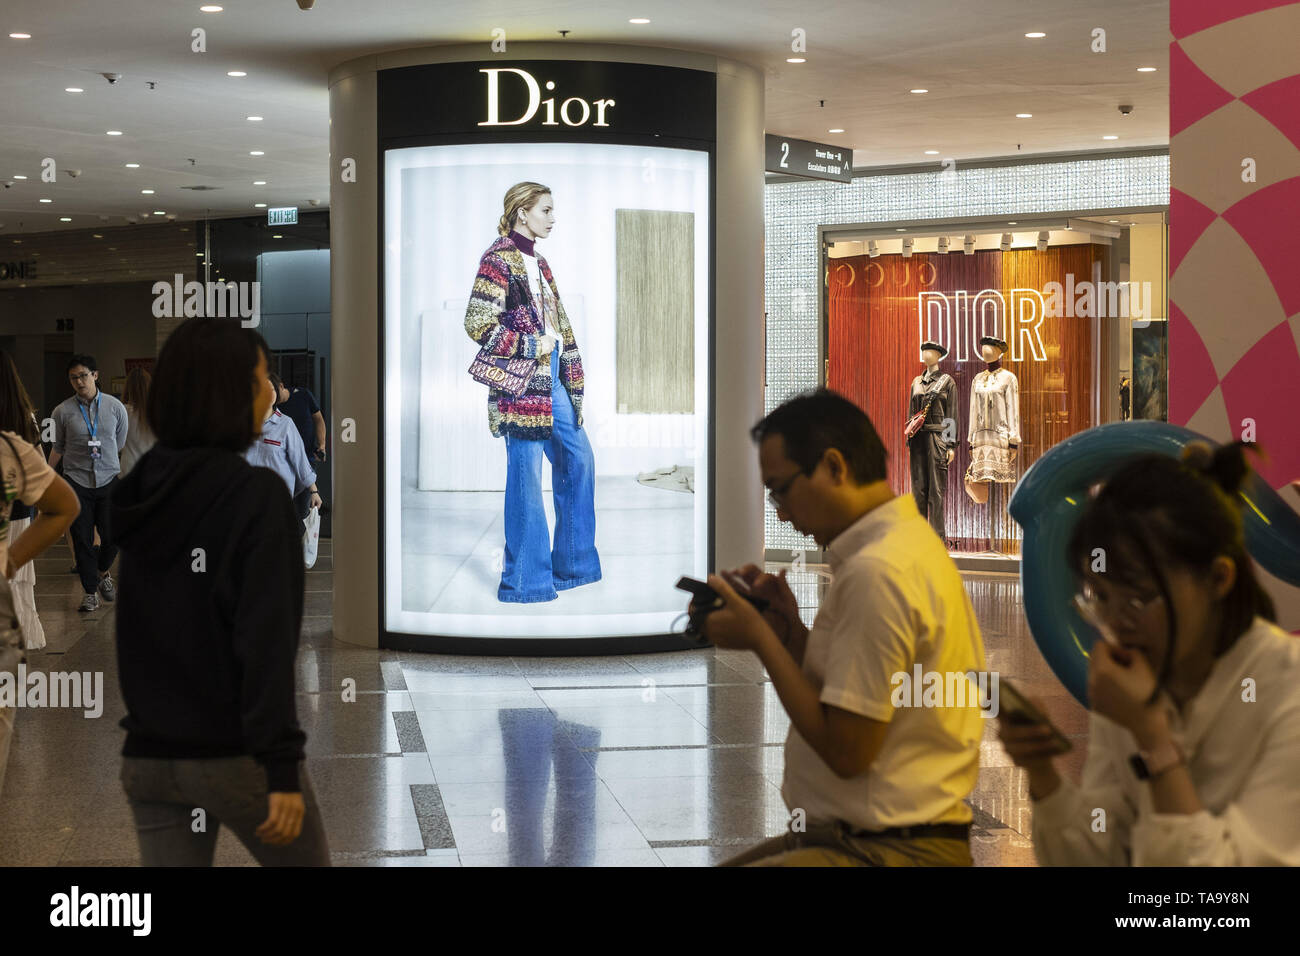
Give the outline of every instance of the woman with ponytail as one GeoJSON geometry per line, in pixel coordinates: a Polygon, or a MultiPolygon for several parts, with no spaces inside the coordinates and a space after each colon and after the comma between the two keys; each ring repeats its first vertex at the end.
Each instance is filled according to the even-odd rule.
{"type": "Polygon", "coordinates": [[[1050,733],[1042,724],[1001,724],[1001,739],[1015,763],[1029,772],[1035,854],[1043,865],[1136,865],[1141,866],[1300,865],[1300,641],[1276,626],[1272,599],[1261,589],[1244,543],[1239,489],[1249,470],[1241,443],[1214,448],[1195,442],[1180,459],[1146,455],[1120,468],[1085,506],[1067,549],[1080,583],[1077,604],[1103,635],[1090,652],[1089,701],[1092,708],[1087,757],[1080,786],[1062,778],[1053,767],[1050,733]]]}

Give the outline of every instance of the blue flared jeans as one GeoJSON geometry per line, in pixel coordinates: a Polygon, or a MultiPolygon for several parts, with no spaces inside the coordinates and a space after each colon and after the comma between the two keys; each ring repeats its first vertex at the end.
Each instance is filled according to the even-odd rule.
{"type": "Polygon", "coordinates": [[[550,601],[559,597],[556,592],[601,580],[601,567],[595,543],[594,485],[594,456],[585,432],[578,426],[573,405],[559,375],[558,348],[551,357],[553,427],[549,440],[525,440],[506,435],[507,473],[504,520],[505,544],[498,598],[502,602],[527,603],[550,601]],[[552,466],[553,498],[556,520],[553,545],[542,497],[542,459],[544,454],[552,466]]]}

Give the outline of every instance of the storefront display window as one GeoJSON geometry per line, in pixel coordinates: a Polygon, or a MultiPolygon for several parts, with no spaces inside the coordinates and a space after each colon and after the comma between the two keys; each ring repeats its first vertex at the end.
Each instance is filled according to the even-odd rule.
{"type": "Polygon", "coordinates": [[[1157,276],[1163,262],[1163,214],[1145,214],[1131,226],[1111,224],[1104,216],[1030,231],[941,233],[943,228],[886,236],[884,231],[828,241],[825,265],[825,381],[866,409],[890,452],[889,479],[896,492],[916,494],[918,505],[955,553],[1016,556],[1020,530],[1005,509],[1018,478],[1048,449],[1081,430],[1126,416],[1163,418],[1167,407],[1164,286],[1157,276]],[[908,439],[903,426],[929,402],[925,423],[908,439]]]}

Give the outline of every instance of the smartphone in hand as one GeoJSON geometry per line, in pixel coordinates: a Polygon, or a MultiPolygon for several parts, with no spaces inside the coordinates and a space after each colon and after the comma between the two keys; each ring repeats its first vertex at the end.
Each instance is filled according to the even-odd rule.
{"type": "Polygon", "coordinates": [[[1024,725],[1039,724],[1047,727],[1051,732],[1056,753],[1064,753],[1072,749],[1072,744],[1035,706],[1006,679],[999,676],[997,680],[998,694],[999,716],[1011,723],[1024,725]]]}
{"type": "MultiPolygon", "coordinates": [[[[685,576],[678,579],[675,587],[688,592],[694,596],[694,603],[701,609],[714,609],[722,604],[722,598],[712,587],[705,582],[685,576]]],[[[737,592],[758,610],[762,612],[768,608],[769,603],[766,599],[752,594],[741,588],[736,588],[737,592]]]]}

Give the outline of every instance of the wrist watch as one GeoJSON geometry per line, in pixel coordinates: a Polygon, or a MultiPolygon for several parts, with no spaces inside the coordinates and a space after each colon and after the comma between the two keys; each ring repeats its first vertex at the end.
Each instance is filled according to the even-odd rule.
{"type": "Polygon", "coordinates": [[[1176,743],[1171,740],[1167,740],[1152,750],[1140,750],[1130,757],[1130,764],[1139,780],[1148,780],[1184,763],[1185,757],[1176,743]]]}

